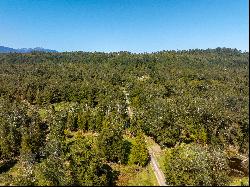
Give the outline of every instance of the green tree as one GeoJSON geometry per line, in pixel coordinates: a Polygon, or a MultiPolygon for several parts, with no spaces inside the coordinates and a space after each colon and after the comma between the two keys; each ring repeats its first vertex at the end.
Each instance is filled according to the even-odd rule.
{"type": "Polygon", "coordinates": [[[126,162],[127,158],[125,157],[127,156],[126,151],[126,146],[124,143],[122,135],[122,127],[117,124],[115,125],[111,123],[106,119],[103,123],[103,127],[101,132],[99,136],[98,137],[98,148],[102,156],[108,161],[115,162],[119,162],[123,163],[126,162]]]}
{"type": "Polygon", "coordinates": [[[166,182],[171,185],[199,185],[210,186],[210,185],[214,186],[227,185],[229,181],[229,167],[227,162],[226,157],[222,151],[218,150],[211,150],[201,146],[197,144],[184,144],[184,143],[174,148],[168,149],[165,154],[165,160],[164,165],[165,169],[164,173],[166,177],[166,182]]]}
{"type": "Polygon", "coordinates": [[[148,163],[149,159],[149,154],[146,146],[145,139],[142,133],[139,133],[135,138],[134,142],[133,140],[131,151],[129,157],[129,164],[137,164],[141,166],[145,166],[148,163]]]}
{"type": "Polygon", "coordinates": [[[113,183],[113,178],[112,169],[108,165],[104,164],[104,160],[99,155],[93,142],[93,140],[82,137],[77,138],[69,141],[67,145],[67,154],[66,156],[72,172],[71,171],[71,176],[73,176],[73,184],[76,185],[81,185],[94,186],[96,185],[101,186],[112,185],[113,183]]]}

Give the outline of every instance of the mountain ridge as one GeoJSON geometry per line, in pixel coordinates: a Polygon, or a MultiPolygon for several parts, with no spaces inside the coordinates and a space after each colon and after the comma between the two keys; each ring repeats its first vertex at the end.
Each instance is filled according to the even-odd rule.
{"type": "Polygon", "coordinates": [[[41,47],[29,48],[18,48],[18,49],[2,46],[0,46],[0,53],[28,53],[33,51],[46,52],[58,52],[58,51],[50,49],[46,49],[41,47]]]}

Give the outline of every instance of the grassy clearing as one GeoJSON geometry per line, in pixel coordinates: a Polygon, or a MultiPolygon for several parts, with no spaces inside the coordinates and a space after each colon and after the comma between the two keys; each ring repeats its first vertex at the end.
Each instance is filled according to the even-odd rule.
{"type": "Polygon", "coordinates": [[[155,156],[161,170],[164,171],[164,149],[163,151],[160,147],[151,137],[145,136],[146,141],[148,149],[151,149],[155,156]]]}
{"type": "MultiPolygon", "coordinates": [[[[148,165],[146,167],[142,167],[137,165],[121,165],[115,164],[111,167],[119,172],[119,175],[117,183],[118,186],[157,186],[158,184],[157,180],[150,164],[149,162],[148,165]]],[[[134,141],[134,137],[129,136],[128,134],[124,134],[123,137],[126,140],[132,143],[134,141]]]]}
{"type": "Polygon", "coordinates": [[[155,142],[151,137],[147,136],[145,136],[145,140],[147,144],[148,149],[149,148],[153,147],[156,143],[155,142]]]}
{"type": "Polygon", "coordinates": [[[233,180],[234,181],[230,183],[230,186],[249,186],[249,177],[245,177],[241,178],[236,178],[233,180]]]}
{"type": "Polygon", "coordinates": [[[149,164],[145,167],[143,167],[135,165],[126,165],[112,164],[111,167],[115,170],[119,172],[118,180],[116,184],[116,185],[121,186],[157,186],[158,184],[152,169],[150,165],[149,164]]]}
{"type": "Polygon", "coordinates": [[[157,180],[155,176],[151,166],[149,165],[147,166],[145,167],[147,168],[144,168],[139,172],[130,180],[128,182],[128,186],[156,186],[158,185],[157,180]]]}
{"type": "MultiPolygon", "coordinates": [[[[62,102],[58,103],[52,104],[54,107],[55,111],[58,111],[67,110],[71,107],[74,107],[75,105],[75,103],[73,102],[62,102]]],[[[40,108],[38,111],[39,114],[42,119],[45,119],[48,115],[48,111],[46,107],[44,108],[40,108]]]]}
{"type": "Polygon", "coordinates": [[[13,182],[13,178],[15,178],[19,176],[23,169],[23,168],[20,162],[17,162],[9,171],[5,173],[1,173],[0,176],[0,186],[8,186],[13,185],[12,182],[13,182]]]}
{"type": "Polygon", "coordinates": [[[74,107],[76,103],[74,102],[59,102],[61,103],[56,103],[52,105],[54,106],[56,111],[68,110],[69,108],[74,107]]]}
{"type": "Polygon", "coordinates": [[[45,108],[41,108],[38,112],[41,118],[41,119],[45,119],[47,117],[48,113],[48,112],[45,108]]]}

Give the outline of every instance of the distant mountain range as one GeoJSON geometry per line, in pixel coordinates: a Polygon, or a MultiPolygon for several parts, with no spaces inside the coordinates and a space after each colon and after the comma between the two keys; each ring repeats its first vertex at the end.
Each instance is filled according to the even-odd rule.
{"type": "Polygon", "coordinates": [[[33,51],[46,52],[57,52],[59,51],[49,49],[45,49],[40,47],[32,48],[24,48],[16,49],[3,46],[0,46],[0,53],[16,53],[14,52],[19,53],[28,53],[33,51]]]}

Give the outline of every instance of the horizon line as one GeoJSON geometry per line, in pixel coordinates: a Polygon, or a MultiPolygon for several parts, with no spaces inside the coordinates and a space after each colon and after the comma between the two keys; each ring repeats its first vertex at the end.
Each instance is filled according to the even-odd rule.
{"type": "Polygon", "coordinates": [[[197,48],[179,49],[164,49],[153,51],[146,51],[138,52],[126,50],[117,50],[113,51],[107,50],[108,51],[90,50],[86,51],[82,50],[60,50],[49,48],[46,47],[46,48],[40,46],[32,47],[25,47],[17,48],[1,45],[0,46],[1,47],[11,48],[16,50],[27,49],[37,49],[37,48],[49,50],[53,50],[59,53],[70,52],[83,52],[96,53],[94,52],[101,53],[111,53],[126,52],[134,54],[152,53],[162,52],[164,51],[169,52],[173,51],[178,52],[182,51],[199,50],[214,50],[219,48],[222,49],[229,49],[236,50],[242,53],[249,52],[249,48],[248,50],[244,49],[244,50],[234,47],[227,47],[223,46],[223,47],[218,46],[213,48],[207,47],[209,48],[197,48]]]}

